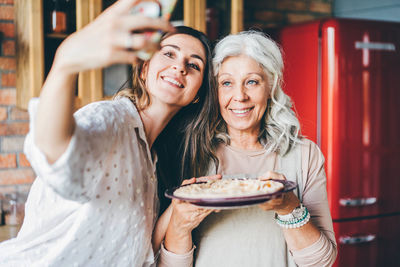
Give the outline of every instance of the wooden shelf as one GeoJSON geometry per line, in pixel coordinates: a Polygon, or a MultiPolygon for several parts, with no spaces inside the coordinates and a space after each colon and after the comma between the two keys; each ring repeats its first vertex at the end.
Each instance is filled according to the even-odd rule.
{"type": "Polygon", "coordinates": [[[25,1],[15,1],[15,9],[16,41],[16,58],[17,66],[16,75],[17,103],[18,107],[26,109],[31,98],[39,95],[41,87],[43,83],[44,71],[44,58],[43,35],[43,18],[42,0],[27,0],[25,1]]]}
{"type": "MultiPolygon", "coordinates": [[[[184,0],[184,24],[194,28],[207,34],[206,14],[207,4],[207,0],[195,0],[197,1],[189,0],[184,0]]],[[[230,29],[228,29],[228,33],[235,33],[239,32],[243,30],[243,10],[244,4],[243,0],[230,0],[230,10],[227,10],[228,14],[223,14],[223,16],[230,16],[230,29]]],[[[211,2],[215,5],[219,0],[211,2]]]]}
{"type": "MultiPolygon", "coordinates": [[[[64,39],[68,37],[68,34],[56,33],[47,33],[49,30],[46,25],[49,8],[48,4],[50,0],[19,0],[15,2],[15,20],[17,36],[16,41],[17,77],[16,85],[17,91],[17,106],[23,109],[27,109],[28,103],[31,98],[39,96],[45,77],[52,63],[56,49],[64,39]]],[[[79,74],[76,98],[77,108],[94,101],[104,99],[103,84],[103,73],[101,69],[94,70],[83,72],[79,74]]],[[[184,6],[179,7],[178,11],[183,13],[183,18],[184,24],[206,33],[207,28],[206,21],[207,0],[181,0],[177,3],[184,6]]],[[[72,22],[75,24],[72,31],[81,29],[87,24],[94,20],[102,11],[104,6],[110,5],[114,0],[75,0],[75,10],[72,22]]],[[[227,11],[231,14],[230,32],[235,33],[242,30],[243,26],[243,0],[231,0],[230,5],[231,9],[227,11]]]]}
{"type": "MultiPolygon", "coordinates": [[[[31,98],[39,96],[45,77],[51,66],[57,47],[70,34],[54,33],[45,33],[47,28],[44,20],[48,13],[43,10],[48,10],[49,6],[44,6],[46,0],[19,0],[15,1],[17,38],[16,42],[17,74],[16,89],[17,87],[17,106],[23,109],[27,109],[28,103],[31,98]]],[[[103,99],[102,69],[79,73],[76,102],[78,108],[91,102],[103,99]]],[[[92,21],[102,10],[102,0],[75,0],[76,9],[73,17],[76,18],[76,29],[79,30],[92,21]]]]}
{"type": "Polygon", "coordinates": [[[64,39],[68,37],[69,36],[68,34],[60,33],[47,33],[46,36],[46,38],[59,39],[64,39]]]}

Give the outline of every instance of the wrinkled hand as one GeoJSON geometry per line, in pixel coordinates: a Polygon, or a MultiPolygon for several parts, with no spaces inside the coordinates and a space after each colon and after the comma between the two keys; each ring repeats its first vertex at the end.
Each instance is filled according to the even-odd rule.
{"type": "Polygon", "coordinates": [[[209,215],[213,210],[209,209],[205,209],[180,200],[172,200],[173,210],[170,222],[171,226],[185,234],[188,234],[201,223],[203,219],[209,215]]]}
{"type": "MultiPolygon", "coordinates": [[[[282,215],[292,213],[293,209],[300,205],[300,201],[299,200],[293,192],[292,191],[290,192],[281,194],[276,198],[268,201],[259,205],[260,208],[267,211],[268,210],[273,210],[279,214],[282,215]]],[[[259,177],[260,180],[268,180],[272,179],[281,180],[286,180],[286,177],[282,174],[276,172],[268,171],[266,174],[259,177]]]]}
{"type": "MultiPolygon", "coordinates": [[[[183,232],[184,234],[188,234],[202,222],[202,220],[215,210],[202,208],[181,200],[173,199],[172,204],[173,209],[170,221],[170,226],[179,231],[183,232]]],[[[182,185],[198,182],[216,179],[220,179],[222,175],[215,175],[211,176],[207,176],[196,178],[187,179],[182,182],[182,185]]]]}
{"type": "Polygon", "coordinates": [[[130,14],[131,8],[140,0],[119,0],[107,9],[92,22],[80,30],[72,34],[62,43],[57,51],[53,67],[68,74],[73,74],[90,69],[105,67],[117,63],[134,64],[137,60],[135,51],[145,47],[159,46],[151,42],[145,34],[131,33],[146,29],[169,31],[173,29],[166,20],[149,18],[142,15],[134,15],[130,14]]]}
{"type": "MultiPolygon", "coordinates": [[[[192,247],[192,241],[191,234],[192,230],[198,226],[202,221],[206,217],[212,212],[217,210],[206,209],[196,206],[186,202],[174,199],[171,204],[172,210],[170,219],[166,233],[164,243],[166,249],[174,253],[180,254],[188,252],[192,247]]],[[[206,181],[210,179],[220,179],[222,175],[216,175],[212,176],[208,176],[197,178],[193,178],[183,181],[183,185],[197,182],[202,181],[206,181]]]]}

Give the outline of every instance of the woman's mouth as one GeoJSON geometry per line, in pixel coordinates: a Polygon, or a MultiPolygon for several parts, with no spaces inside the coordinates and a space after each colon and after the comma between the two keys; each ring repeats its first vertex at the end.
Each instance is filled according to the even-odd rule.
{"type": "Polygon", "coordinates": [[[255,107],[250,107],[252,108],[238,109],[230,109],[230,110],[234,115],[239,116],[245,116],[255,107]]]}
{"type": "Polygon", "coordinates": [[[184,85],[175,79],[167,76],[163,76],[162,78],[163,80],[173,84],[174,85],[178,86],[180,88],[184,88],[184,85]]]}

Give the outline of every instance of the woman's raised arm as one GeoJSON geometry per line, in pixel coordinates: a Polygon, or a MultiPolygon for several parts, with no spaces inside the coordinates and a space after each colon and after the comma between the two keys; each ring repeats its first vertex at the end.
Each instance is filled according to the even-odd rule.
{"type": "Polygon", "coordinates": [[[169,23],[160,19],[154,19],[138,15],[130,15],[130,10],[139,0],[120,0],[103,12],[99,17],[82,29],[69,36],[60,46],[57,50],[54,62],[41,92],[35,123],[34,142],[46,156],[49,163],[53,163],[60,157],[67,147],[74,132],[74,121],[73,117],[74,107],[74,95],[78,73],[86,70],[105,67],[117,63],[134,64],[137,59],[135,51],[144,47],[158,46],[157,42],[153,44],[144,34],[132,33],[145,29],[150,29],[166,31],[172,30],[169,23]]]}

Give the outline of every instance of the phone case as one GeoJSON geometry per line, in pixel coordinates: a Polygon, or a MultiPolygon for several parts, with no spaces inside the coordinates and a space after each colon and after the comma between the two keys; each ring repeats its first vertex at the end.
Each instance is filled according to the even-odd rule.
{"type": "MultiPolygon", "coordinates": [[[[141,2],[132,9],[132,14],[142,14],[146,16],[154,18],[158,17],[162,17],[166,20],[169,20],[174,9],[176,5],[177,0],[160,0],[159,3],[147,1],[148,2],[141,2]]],[[[137,51],[137,55],[140,59],[145,60],[149,60],[155,52],[151,50],[146,50],[145,49],[137,51]]],[[[153,32],[147,32],[144,34],[149,35],[148,38],[154,43],[160,42],[163,32],[159,31],[153,32]]]]}

